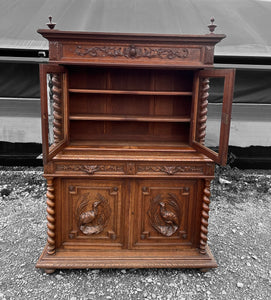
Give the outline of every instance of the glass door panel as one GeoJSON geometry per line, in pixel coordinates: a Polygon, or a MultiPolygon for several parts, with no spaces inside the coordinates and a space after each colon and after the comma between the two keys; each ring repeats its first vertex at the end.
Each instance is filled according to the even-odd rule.
{"type": "Polygon", "coordinates": [[[232,103],[235,73],[235,70],[231,69],[212,70],[203,70],[198,73],[195,80],[194,100],[193,111],[192,142],[192,146],[212,159],[218,164],[225,165],[227,161],[227,157],[232,103]],[[208,99],[212,98],[212,102],[218,103],[211,106],[215,108],[212,114],[212,119],[208,115],[208,99]]]}

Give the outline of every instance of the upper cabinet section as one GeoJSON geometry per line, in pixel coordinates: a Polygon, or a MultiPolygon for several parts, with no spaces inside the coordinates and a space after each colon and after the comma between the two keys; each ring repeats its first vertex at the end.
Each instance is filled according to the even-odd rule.
{"type": "Polygon", "coordinates": [[[225,35],[212,33],[204,35],[169,35],[147,34],[130,34],[108,33],[68,32],[68,31],[50,30],[38,30],[38,32],[49,41],[50,62],[65,64],[73,63],[78,64],[90,64],[104,66],[110,65],[123,66],[153,67],[186,68],[199,68],[212,67],[214,54],[214,45],[226,37],[225,35]]]}

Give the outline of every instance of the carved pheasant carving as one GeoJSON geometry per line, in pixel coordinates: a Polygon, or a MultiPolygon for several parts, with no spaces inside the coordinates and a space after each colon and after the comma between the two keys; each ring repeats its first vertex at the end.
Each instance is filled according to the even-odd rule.
{"type": "Polygon", "coordinates": [[[166,224],[174,226],[174,225],[178,226],[179,221],[177,216],[174,212],[166,210],[166,203],[162,202],[160,202],[160,214],[162,218],[165,222],[166,224]]]}
{"type": "Polygon", "coordinates": [[[80,215],[79,220],[80,225],[87,224],[93,222],[93,220],[97,217],[98,213],[98,207],[101,202],[102,201],[95,201],[92,205],[92,210],[90,211],[85,212],[80,215]]]}
{"type": "Polygon", "coordinates": [[[83,234],[88,235],[98,234],[102,232],[106,226],[109,220],[111,213],[111,209],[107,199],[102,195],[98,193],[96,197],[97,200],[93,202],[92,201],[93,194],[89,193],[83,193],[79,199],[78,204],[76,216],[75,216],[78,221],[78,226],[80,230],[83,234]],[[91,209],[90,207],[91,204],[91,209]]]}

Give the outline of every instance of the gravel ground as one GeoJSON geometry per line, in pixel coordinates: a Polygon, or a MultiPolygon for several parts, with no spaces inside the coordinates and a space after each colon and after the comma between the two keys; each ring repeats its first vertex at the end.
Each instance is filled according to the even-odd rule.
{"type": "Polygon", "coordinates": [[[46,238],[46,220],[45,183],[42,177],[42,168],[0,167],[0,271],[0,299],[68,299],[72,300],[85,299],[210,299],[271,299],[271,257],[270,253],[271,237],[270,231],[271,225],[271,171],[249,170],[244,171],[228,168],[216,168],[216,179],[212,184],[212,191],[209,225],[209,245],[219,265],[218,269],[213,269],[206,273],[201,273],[197,270],[173,269],[155,269],[59,270],[51,275],[47,275],[41,270],[35,268],[35,264],[45,244],[46,238]]]}

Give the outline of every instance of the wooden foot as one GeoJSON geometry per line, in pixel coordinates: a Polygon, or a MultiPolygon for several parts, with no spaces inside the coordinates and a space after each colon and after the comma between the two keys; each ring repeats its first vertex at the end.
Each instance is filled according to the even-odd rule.
{"type": "Polygon", "coordinates": [[[47,274],[51,274],[55,272],[55,269],[44,269],[45,273],[47,274]]]}
{"type": "Polygon", "coordinates": [[[202,268],[201,267],[200,272],[205,273],[209,271],[211,269],[209,268],[202,268]]]}

